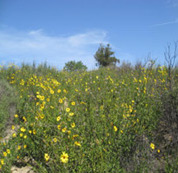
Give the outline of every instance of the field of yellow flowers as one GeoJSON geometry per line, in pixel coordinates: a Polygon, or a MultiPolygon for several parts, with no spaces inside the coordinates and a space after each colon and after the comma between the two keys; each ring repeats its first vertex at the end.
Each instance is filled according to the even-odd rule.
{"type": "MultiPolygon", "coordinates": [[[[1,122],[2,130],[0,134],[3,140],[3,130],[10,127],[13,132],[9,140],[0,142],[0,172],[9,173],[13,164],[20,167],[27,165],[31,165],[34,171],[41,173],[45,173],[49,172],[54,173],[76,172],[87,173],[92,172],[96,173],[109,172],[154,172],[163,170],[166,172],[174,172],[178,166],[173,156],[166,152],[167,148],[159,141],[157,132],[160,125],[163,114],[162,108],[163,108],[162,96],[168,91],[167,82],[167,72],[166,67],[160,67],[153,69],[147,69],[143,68],[126,70],[121,68],[115,69],[104,68],[97,70],[85,72],[71,72],[59,71],[54,68],[46,67],[35,67],[24,64],[20,69],[14,65],[6,68],[1,68],[0,73],[0,82],[6,79],[8,85],[13,88],[12,94],[5,97],[16,97],[16,110],[13,115],[7,116],[6,121],[12,120],[9,123],[1,122]]],[[[1,115],[0,120],[6,114],[1,115]]]]}

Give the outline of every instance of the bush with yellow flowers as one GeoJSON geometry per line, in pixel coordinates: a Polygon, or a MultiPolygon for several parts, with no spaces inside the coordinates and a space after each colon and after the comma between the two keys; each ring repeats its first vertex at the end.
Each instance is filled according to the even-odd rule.
{"type": "Polygon", "coordinates": [[[19,99],[13,123],[15,130],[7,146],[0,147],[0,169],[4,170],[14,164],[19,163],[30,164],[38,172],[133,172],[137,172],[152,169],[154,160],[162,157],[159,145],[155,143],[155,135],[154,131],[162,115],[161,110],[162,104],[161,97],[167,90],[166,80],[167,74],[165,68],[153,69],[148,69],[140,68],[139,70],[131,69],[126,73],[124,69],[109,69],[105,68],[93,71],[79,73],[79,72],[56,71],[56,69],[44,66],[35,67],[24,65],[18,69],[13,67],[1,70],[0,75],[6,77],[10,85],[15,88],[18,93],[19,99]],[[11,157],[11,165],[7,159],[7,157],[11,157]]]}

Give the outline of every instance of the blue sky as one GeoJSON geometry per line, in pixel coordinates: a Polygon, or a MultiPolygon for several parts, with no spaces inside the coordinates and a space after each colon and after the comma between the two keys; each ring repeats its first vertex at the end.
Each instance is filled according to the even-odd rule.
{"type": "Polygon", "coordinates": [[[149,56],[154,59],[159,63],[164,64],[164,52],[167,44],[171,43],[173,47],[173,42],[178,40],[178,0],[0,0],[0,63],[5,65],[11,62],[19,65],[23,62],[28,63],[34,62],[39,63],[46,61],[51,65],[61,69],[64,67],[65,63],[71,60],[81,61],[91,69],[95,68],[95,63],[94,55],[98,48],[100,43],[106,44],[109,43],[115,53],[116,57],[123,61],[134,63],[140,60],[144,61],[149,56]]]}

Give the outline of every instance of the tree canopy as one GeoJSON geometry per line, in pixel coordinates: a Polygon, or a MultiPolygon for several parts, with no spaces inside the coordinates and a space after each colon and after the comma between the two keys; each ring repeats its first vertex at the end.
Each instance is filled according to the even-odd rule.
{"type": "Polygon", "coordinates": [[[96,52],[94,56],[94,57],[97,62],[97,64],[96,65],[100,67],[103,67],[111,65],[115,66],[117,64],[115,63],[120,63],[120,60],[118,59],[114,56],[114,52],[110,50],[112,49],[111,48],[109,44],[106,45],[108,46],[104,46],[103,44],[100,44],[100,46],[96,52]]]}
{"type": "Polygon", "coordinates": [[[66,63],[65,64],[64,70],[67,71],[83,71],[87,70],[87,67],[80,61],[76,62],[74,61],[70,61],[66,63]]]}

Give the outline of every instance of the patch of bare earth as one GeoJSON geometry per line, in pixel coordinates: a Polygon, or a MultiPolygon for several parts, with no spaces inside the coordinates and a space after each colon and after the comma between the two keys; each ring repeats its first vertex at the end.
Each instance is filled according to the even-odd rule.
{"type": "Polygon", "coordinates": [[[20,168],[19,168],[15,166],[14,165],[11,169],[11,172],[14,173],[34,173],[34,172],[31,167],[27,166],[20,168]]]}

